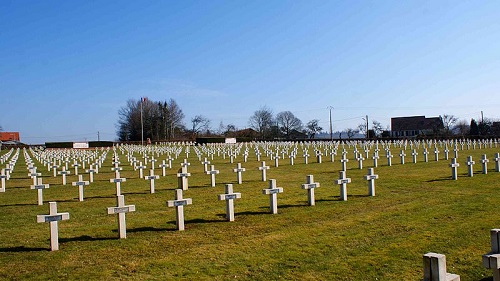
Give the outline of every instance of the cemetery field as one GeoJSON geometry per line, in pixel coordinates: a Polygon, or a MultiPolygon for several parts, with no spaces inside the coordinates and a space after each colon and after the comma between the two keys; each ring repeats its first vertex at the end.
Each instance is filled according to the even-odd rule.
{"type": "MultiPolygon", "coordinates": [[[[278,215],[269,213],[269,196],[261,193],[270,183],[261,180],[260,164],[251,148],[247,163],[240,154],[233,163],[216,155],[210,161],[220,173],[216,177],[216,187],[210,187],[210,179],[195,153],[189,153],[189,189],[183,192],[184,198],[192,198],[192,205],[184,206],[185,231],[177,231],[175,208],[167,208],[166,201],[173,200],[178,181],[176,174],[186,154],[181,153],[163,178],[158,165],[167,155],[157,157],[155,173],[161,177],[155,181],[156,193],[150,194],[149,181],[142,179],[119,150],[121,177],[128,179],[120,184],[126,205],[135,205],[136,211],[126,214],[127,239],[118,239],[117,215],[107,215],[107,208],[116,206],[115,184],[109,181],[116,176],[111,170],[113,150],[109,152],[93,183],[84,187],[84,201],[78,201],[78,188],[70,184],[78,179],[71,167],[66,186],[62,184],[61,175],[55,177],[27,151],[42,174],[43,183],[51,186],[43,191],[44,206],[37,205],[37,191],[29,188],[34,183],[29,176],[22,149],[10,179],[6,184],[6,192],[0,194],[0,279],[139,280],[171,280],[175,279],[224,280],[421,280],[423,275],[422,255],[428,252],[446,254],[448,272],[459,274],[463,280],[489,280],[493,273],[481,266],[481,256],[490,250],[489,229],[500,228],[498,212],[500,201],[500,173],[495,172],[494,155],[500,148],[486,148],[459,151],[458,180],[451,180],[450,160],[444,160],[442,152],[436,162],[432,153],[425,164],[420,148],[417,163],[412,163],[411,151],[407,148],[405,164],[400,164],[399,148],[392,147],[392,166],[388,167],[385,152],[381,153],[375,173],[376,197],[368,196],[366,179],[367,169],[374,166],[371,158],[363,162],[363,169],[359,169],[351,149],[346,146],[348,161],[346,175],[353,181],[347,184],[347,201],[339,201],[339,186],[334,181],[339,177],[341,153],[332,164],[329,156],[323,156],[322,163],[318,163],[311,150],[308,164],[304,164],[302,152],[291,166],[288,159],[279,159],[279,168],[268,157],[262,156],[268,166],[267,179],[276,179],[277,186],[284,189],[278,196],[278,215]],[[37,222],[37,215],[49,214],[48,201],[57,201],[58,212],[69,212],[69,220],[59,221],[59,251],[50,251],[49,224],[37,222]],[[241,199],[234,199],[235,221],[229,222],[225,219],[226,201],[219,201],[217,196],[224,193],[225,183],[233,183],[234,192],[241,192],[241,199]],[[315,189],[315,206],[308,206],[306,190],[300,188],[310,174],[321,186],[315,189]],[[466,158],[470,154],[476,162],[473,177],[467,177],[466,158]],[[242,175],[242,184],[236,183],[235,163],[241,163],[246,170],[242,175]],[[485,153],[489,159],[488,174],[482,174],[480,158],[485,153]]],[[[89,175],[83,172],[84,180],[89,180],[89,175]]]]}

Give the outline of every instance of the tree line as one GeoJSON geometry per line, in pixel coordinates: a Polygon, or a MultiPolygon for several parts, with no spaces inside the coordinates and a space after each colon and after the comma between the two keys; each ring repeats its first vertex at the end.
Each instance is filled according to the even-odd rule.
{"type": "MultiPolygon", "coordinates": [[[[213,128],[210,119],[202,115],[197,115],[191,118],[187,126],[184,122],[185,116],[178,104],[172,99],[165,101],[153,101],[146,98],[142,98],[138,100],[130,99],[118,110],[117,134],[119,141],[141,141],[143,135],[145,141],[148,137],[152,141],[161,141],[193,139],[197,137],[242,137],[254,140],[274,140],[312,139],[323,130],[318,119],[312,119],[305,124],[290,111],[283,111],[276,114],[269,108],[264,106],[255,111],[248,121],[248,127],[240,131],[233,123],[225,124],[221,121],[217,128],[213,128]]],[[[443,137],[458,136],[462,137],[471,136],[500,136],[500,127],[491,119],[484,118],[478,122],[473,119],[469,123],[464,120],[459,120],[454,115],[445,114],[440,117],[442,125],[432,132],[432,136],[443,137]]],[[[348,128],[341,132],[335,132],[343,137],[350,139],[359,134],[369,138],[382,138],[391,136],[389,125],[384,128],[380,122],[372,119],[371,124],[363,122],[356,128],[348,128]]]]}
{"type": "Polygon", "coordinates": [[[233,124],[226,124],[220,123],[217,129],[212,129],[210,120],[202,115],[195,115],[187,126],[184,122],[184,114],[173,98],[168,101],[154,101],[144,98],[139,100],[130,99],[118,110],[117,136],[120,141],[139,141],[149,139],[153,141],[191,139],[201,136],[248,137],[254,139],[295,139],[312,138],[324,129],[319,124],[318,118],[311,120],[305,124],[290,111],[283,111],[275,115],[269,107],[263,107],[255,111],[249,119],[249,127],[253,130],[240,130],[233,124]]]}

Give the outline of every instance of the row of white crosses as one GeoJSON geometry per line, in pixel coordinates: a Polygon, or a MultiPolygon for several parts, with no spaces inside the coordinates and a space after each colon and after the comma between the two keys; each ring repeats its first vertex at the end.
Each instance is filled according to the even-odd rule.
{"type": "MultiPolygon", "coordinates": [[[[451,169],[452,178],[453,180],[457,180],[458,176],[458,174],[457,170],[460,165],[457,161],[456,157],[451,159],[451,164],[448,165],[451,169]]],[[[468,156],[466,161],[465,163],[467,166],[468,175],[469,177],[473,177],[474,173],[473,166],[475,163],[475,161],[473,161],[472,156],[468,156]]],[[[482,167],[482,173],[487,175],[488,171],[488,167],[489,159],[488,159],[486,154],[483,154],[480,160],[482,167]]],[[[495,170],[496,172],[500,172],[500,155],[499,153],[495,153],[494,159],[495,163],[495,170]]]]}

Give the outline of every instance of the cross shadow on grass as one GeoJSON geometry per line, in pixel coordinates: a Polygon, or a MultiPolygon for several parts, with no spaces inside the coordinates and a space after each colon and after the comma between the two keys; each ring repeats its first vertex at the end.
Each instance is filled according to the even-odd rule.
{"type": "MultiPolygon", "coordinates": [[[[171,231],[175,231],[175,229],[164,228],[146,227],[139,227],[137,228],[127,229],[127,233],[145,232],[158,232],[171,231]]],[[[118,230],[113,230],[113,232],[118,232],[118,230]]],[[[175,225],[175,222],[174,223],[175,225]]]]}
{"type": "MultiPolygon", "coordinates": [[[[243,215],[259,215],[268,214],[269,212],[269,207],[265,207],[266,211],[249,211],[239,212],[235,213],[235,217],[237,214],[238,216],[243,215]]],[[[224,215],[225,217],[225,214],[224,215]]]]}
{"type": "Polygon", "coordinates": [[[450,181],[453,179],[450,177],[442,177],[440,178],[428,180],[425,182],[433,182],[446,181],[450,181]]]}
{"type": "Polygon", "coordinates": [[[14,204],[0,205],[0,207],[8,207],[23,206],[31,206],[35,205],[37,206],[39,205],[35,202],[36,203],[26,204],[14,204]]]}
{"type": "Polygon", "coordinates": [[[83,235],[81,236],[74,237],[68,238],[59,238],[59,242],[61,243],[65,243],[79,241],[79,242],[92,241],[96,241],[113,240],[117,238],[111,237],[92,237],[87,235],[83,235]]]}
{"type": "Polygon", "coordinates": [[[47,248],[29,247],[19,246],[15,246],[17,247],[10,247],[0,248],[0,252],[29,252],[44,251],[48,251],[51,249],[47,248]]]}

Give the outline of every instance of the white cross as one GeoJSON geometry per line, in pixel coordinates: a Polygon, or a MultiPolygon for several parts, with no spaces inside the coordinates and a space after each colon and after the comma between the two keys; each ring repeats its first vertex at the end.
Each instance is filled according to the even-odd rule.
{"type": "Polygon", "coordinates": [[[215,170],[214,167],[214,165],[211,165],[211,169],[205,172],[206,174],[211,176],[211,186],[214,187],[215,187],[216,183],[216,180],[215,175],[218,174],[219,174],[219,170],[215,170]]]}
{"type": "Polygon", "coordinates": [[[375,179],[378,179],[378,175],[374,174],[374,170],[373,168],[369,168],[368,170],[368,174],[364,176],[366,177],[365,178],[368,182],[368,195],[371,196],[375,196],[375,179]]]}
{"type": "Polygon", "coordinates": [[[346,154],[343,153],[341,160],[340,160],[342,167],[341,169],[344,171],[346,171],[346,165],[348,161],[349,163],[349,159],[346,158],[346,154]]]}
{"type": "Polygon", "coordinates": [[[27,175],[30,176],[33,180],[33,185],[36,185],[37,181],[37,177],[42,175],[40,174],[42,173],[38,173],[36,172],[37,168],[35,167],[34,166],[31,170],[31,172],[27,175]]]}
{"type": "Polygon", "coordinates": [[[89,185],[89,181],[83,181],[83,175],[79,175],[79,180],[76,182],[72,182],[72,186],[78,186],[79,190],[79,201],[83,201],[84,196],[83,198],[84,191],[83,189],[85,185],[89,185]]]}
{"type": "Polygon", "coordinates": [[[304,158],[304,164],[308,164],[308,157],[311,155],[309,155],[307,150],[304,150],[303,156],[304,158]]]}
{"type": "Polygon", "coordinates": [[[141,161],[139,164],[140,165],[135,168],[139,169],[139,178],[143,178],[143,169],[144,169],[147,167],[143,165],[141,161]]]}
{"type": "Polygon", "coordinates": [[[302,184],[301,188],[307,190],[308,198],[308,203],[310,206],[314,206],[315,204],[315,196],[314,189],[318,187],[320,187],[320,183],[316,182],[314,182],[314,177],[313,175],[310,175],[306,176],[306,184],[302,184]]]}
{"type": "Polygon", "coordinates": [[[392,164],[392,159],[393,155],[389,152],[391,151],[387,151],[386,158],[387,158],[387,162],[388,166],[391,166],[392,164]]]}
{"type": "Polygon", "coordinates": [[[277,214],[277,194],[283,192],[283,188],[279,187],[276,187],[276,180],[274,179],[270,179],[269,182],[269,188],[267,189],[263,189],[262,192],[263,194],[271,196],[270,197],[270,212],[273,214],[277,214]]]}
{"type": "Polygon", "coordinates": [[[405,158],[406,154],[405,154],[404,150],[401,150],[400,155],[399,153],[401,164],[405,164],[405,158]]]}
{"type": "Polygon", "coordinates": [[[46,222],[50,223],[50,237],[51,251],[59,250],[58,233],[58,221],[63,220],[69,220],[69,213],[65,212],[66,213],[57,213],[57,202],[49,202],[49,215],[37,215],[37,223],[41,223],[46,222]]]}
{"type": "Polygon", "coordinates": [[[241,198],[241,193],[234,193],[233,190],[233,185],[231,184],[226,184],[225,187],[225,194],[222,194],[218,195],[218,199],[221,200],[225,200],[226,202],[226,219],[229,221],[234,221],[234,199],[238,199],[241,198]]]}
{"type": "Polygon", "coordinates": [[[261,177],[262,181],[266,181],[266,170],[270,169],[270,167],[265,165],[265,161],[262,161],[262,165],[257,168],[261,171],[261,177]]]}
{"type": "Polygon", "coordinates": [[[457,174],[457,168],[460,166],[458,162],[457,164],[457,160],[456,158],[452,158],[451,162],[452,163],[448,166],[451,167],[452,174],[452,178],[453,180],[457,180],[458,175],[457,174]]]}
{"type": "Polygon", "coordinates": [[[340,199],[344,201],[347,201],[347,190],[346,185],[347,183],[351,183],[351,179],[350,178],[346,178],[346,172],[344,171],[339,171],[339,179],[336,180],[336,185],[337,183],[340,187],[340,199]]]}
{"type": "Polygon", "coordinates": [[[115,183],[116,189],[116,194],[117,196],[121,195],[121,182],[126,182],[126,178],[120,178],[120,173],[121,172],[117,171],[115,173],[115,178],[110,180],[111,183],[115,183]]]}
{"type": "Polygon", "coordinates": [[[97,170],[92,167],[95,165],[91,164],[89,169],[86,170],[87,173],[89,173],[89,180],[91,183],[95,180],[93,180],[93,175],[97,170]]]}
{"type": "Polygon", "coordinates": [[[78,167],[80,166],[75,159],[74,162],[72,166],[73,166],[75,171],[75,175],[78,175],[78,167]]]}
{"type": "Polygon", "coordinates": [[[151,194],[155,193],[155,179],[159,179],[159,177],[158,175],[154,175],[154,171],[152,168],[150,171],[150,175],[144,177],[145,180],[149,180],[150,182],[150,192],[151,194]]]}
{"type": "Polygon", "coordinates": [[[495,159],[494,157],[495,165],[495,170],[496,172],[500,172],[500,153],[495,153],[495,159]]]}
{"type": "Polygon", "coordinates": [[[483,174],[487,174],[487,164],[489,161],[487,158],[486,154],[483,154],[482,157],[481,161],[482,165],[482,170],[483,174]]]}
{"type": "Polygon", "coordinates": [[[416,150],[414,148],[411,154],[412,156],[413,163],[417,163],[417,156],[418,154],[416,150]]]}
{"type": "Polygon", "coordinates": [[[476,162],[472,160],[472,156],[468,156],[467,159],[466,164],[468,167],[468,175],[469,177],[473,177],[473,166],[475,163],[476,162]]]}
{"type": "Polygon", "coordinates": [[[237,182],[238,184],[242,184],[242,172],[246,171],[246,169],[241,167],[241,163],[238,163],[236,168],[232,170],[237,174],[237,182]]]}
{"type": "Polygon", "coordinates": [[[378,161],[379,157],[377,152],[374,152],[372,157],[373,161],[373,165],[374,167],[378,167],[378,161]]]}
{"type": "Polygon", "coordinates": [[[169,167],[166,163],[164,159],[162,162],[163,163],[159,165],[159,168],[162,168],[162,176],[165,177],[166,175],[166,167],[169,167]]]}
{"type": "Polygon", "coordinates": [[[190,163],[186,161],[188,160],[186,159],[185,158],[181,164],[180,163],[181,167],[185,167],[190,166],[190,163]]]}
{"type": "Polygon", "coordinates": [[[124,195],[118,195],[117,198],[117,207],[108,207],[107,210],[108,214],[117,214],[118,216],[118,220],[119,238],[121,239],[125,239],[126,237],[126,223],[125,214],[129,212],[134,212],[135,210],[135,205],[125,205],[124,199],[124,195]]]}
{"type": "Polygon", "coordinates": [[[171,200],[167,201],[167,206],[170,207],[175,207],[176,209],[176,225],[178,230],[181,231],[185,229],[184,226],[184,206],[192,204],[192,199],[190,198],[183,198],[182,189],[176,189],[175,192],[175,200],[171,200]]]}
{"type": "Polygon", "coordinates": [[[0,180],[1,184],[0,187],[0,192],[5,192],[6,188],[5,190],[5,183],[7,176],[5,173],[5,169],[1,169],[0,174],[0,180]]]}
{"type": "Polygon", "coordinates": [[[210,163],[211,162],[206,159],[208,158],[204,158],[204,161],[200,163],[202,164],[204,168],[204,171],[206,174],[208,166],[210,163]]]}
{"type": "Polygon", "coordinates": [[[62,175],[62,184],[65,185],[66,185],[67,174],[68,176],[70,173],[70,171],[67,171],[64,165],[62,168],[62,171],[58,172],[59,175],[62,175]]]}
{"type": "Polygon", "coordinates": [[[43,189],[47,189],[50,187],[49,184],[43,184],[42,182],[42,178],[38,178],[37,181],[38,181],[36,185],[31,185],[31,189],[36,189],[38,194],[38,205],[43,205],[43,189]]]}
{"type": "Polygon", "coordinates": [[[179,170],[177,174],[178,180],[178,187],[182,189],[183,190],[187,190],[188,188],[188,177],[192,175],[191,174],[187,172],[187,166],[182,166],[179,170]]]}

